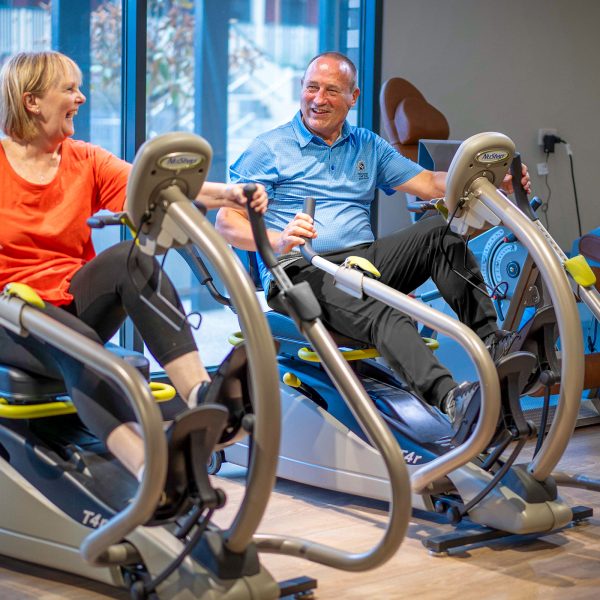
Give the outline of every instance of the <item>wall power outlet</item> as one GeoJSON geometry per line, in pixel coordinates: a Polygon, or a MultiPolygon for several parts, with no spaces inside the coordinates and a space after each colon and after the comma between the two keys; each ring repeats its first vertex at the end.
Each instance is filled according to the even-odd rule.
{"type": "Polygon", "coordinates": [[[557,129],[547,128],[541,128],[539,129],[538,130],[538,138],[537,142],[539,146],[543,146],[543,139],[545,135],[553,135],[558,136],[558,134],[557,129]]]}

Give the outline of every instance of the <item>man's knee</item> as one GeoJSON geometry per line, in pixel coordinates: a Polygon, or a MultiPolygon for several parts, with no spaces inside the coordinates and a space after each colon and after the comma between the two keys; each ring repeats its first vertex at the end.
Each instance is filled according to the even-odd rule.
{"type": "Polygon", "coordinates": [[[389,307],[384,308],[378,318],[373,319],[371,327],[371,334],[375,344],[382,343],[386,339],[400,339],[404,336],[408,335],[412,337],[414,333],[418,333],[417,325],[414,319],[406,314],[396,309],[389,307]]]}

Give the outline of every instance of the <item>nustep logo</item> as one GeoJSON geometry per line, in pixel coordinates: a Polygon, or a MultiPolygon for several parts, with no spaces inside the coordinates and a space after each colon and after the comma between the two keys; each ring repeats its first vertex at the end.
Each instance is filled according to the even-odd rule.
{"type": "Polygon", "coordinates": [[[165,169],[175,171],[189,170],[195,168],[204,162],[205,158],[203,155],[187,152],[174,152],[160,158],[157,162],[159,166],[165,169]]]}
{"type": "Polygon", "coordinates": [[[509,152],[503,150],[498,149],[494,150],[488,150],[481,152],[477,154],[476,159],[478,162],[488,164],[501,162],[505,160],[509,157],[509,152]]]}

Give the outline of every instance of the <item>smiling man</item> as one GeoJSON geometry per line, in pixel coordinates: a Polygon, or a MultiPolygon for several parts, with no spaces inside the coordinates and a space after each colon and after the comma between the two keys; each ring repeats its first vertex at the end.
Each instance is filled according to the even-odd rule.
{"type": "MultiPolygon", "coordinates": [[[[382,274],[381,281],[404,293],[409,293],[431,277],[461,320],[472,328],[484,341],[496,360],[508,351],[513,334],[498,330],[492,301],[477,289],[478,265],[460,237],[447,230],[447,222],[439,216],[421,220],[414,225],[376,241],[370,223],[370,210],[377,188],[390,195],[397,189],[426,199],[444,196],[446,184],[446,173],[425,170],[401,155],[383,139],[369,130],[351,126],[345,119],[359,97],[356,66],[345,56],[336,52],[326,52],[311,59],[302,80],[301,108],[291,121],[256,138],[230,169],[231,181],[262,183],[270,199],[265,218],[271,243],[292,282],[308,281],[322,306],[324,322],[332,329],[358,341],[375,346],[393,369],[423,399],[443,411],[458,425],[469,403],[479,396],[479,384],[466,382],[459,385],[425,345],[410,317],[375,300],[353,298],[334,287],[331,276],[306,263],[296,248],[310,237],[316,251],[340,264],[348,254],[363,256],[372,262],[382,274]],[[314,220],[302,213],[303,201],[309,195],[317,200],[314,220]]],[[[246,212],[225,207],[218,212],[217,229],[237,248],[254,250],[255,246],[246,212]]],[[[268,300],[272,300],[278,292],[266,267],[261,264],[261,276],[268,300]]],[[[529,189],[529,178],[525,167],[522,182],[529,189]]],[[[504,187],[511,191],[508,179],[504,187]]]]}

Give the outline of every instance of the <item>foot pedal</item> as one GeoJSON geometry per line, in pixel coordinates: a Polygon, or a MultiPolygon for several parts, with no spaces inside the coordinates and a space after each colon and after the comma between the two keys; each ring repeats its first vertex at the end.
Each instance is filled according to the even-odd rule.
{"type": "Polygon", "coordinates": [[[210,485],[207,468],[207,464],[228,420],[228,410],[222,406],[209,405],[198,407],[177,415],[171,426],[166,432],[168,444],[168,466],[163,504],[156,508],[153,520],[168,519],[188,508],[190,490],[194,490],[205,506],[219,507],[225,498],[210,485]]]}

